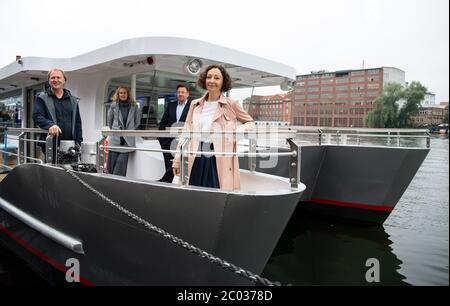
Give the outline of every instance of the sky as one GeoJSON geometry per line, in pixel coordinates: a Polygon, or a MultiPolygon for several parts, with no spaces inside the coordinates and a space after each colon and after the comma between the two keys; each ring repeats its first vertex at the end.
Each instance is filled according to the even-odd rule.
{"type": "Polygon", "coordinates": [[[390,66],[406,71],[406,82],[419,81],[436,95],[436,102],[449,101],[449,0],[226,0],[172,0],[168,1],[150,0],[38,0],[0,0],[0,68],[14,61],[16,55],[64,58],[76,56],[123,40],[137,37],[158,36],[183,37],[201,40],[256,55],[294,67],[298,74],[307,74],[314,70],[326,70],[331,71],[352,69],[371,68],[390,66]]]}

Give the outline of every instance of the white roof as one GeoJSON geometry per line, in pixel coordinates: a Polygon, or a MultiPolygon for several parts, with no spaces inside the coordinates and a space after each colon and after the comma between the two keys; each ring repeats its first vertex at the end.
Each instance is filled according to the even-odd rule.
{"type": "Polygon", "coordinates": [[[152,66],[154,70],[183,74],[183,65],[190,59],[197,58],[201,60],[204,66],[215,63],[224,65],[237,84],[241,86],[258,86],[279,85],[285,80],[295,80],[295,68],[286,65],[246,53],[202,41],[184,38],[162,37],[145,37],[125,40],[72,58],[58,58],[26,57],[12,63],[0,69],[0,93],[9,91],[19,87],[26,86],[45,81],[47,71],[56,67],[64,70],[69,73],[116,73],[121,70],[128,69],[136,65],[148,65],[146,61],[147,57],[152,56],[156,62],[152,66]]]}

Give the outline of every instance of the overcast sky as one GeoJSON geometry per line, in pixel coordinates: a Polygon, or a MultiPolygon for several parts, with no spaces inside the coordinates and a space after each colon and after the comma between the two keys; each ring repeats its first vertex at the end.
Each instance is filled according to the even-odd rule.
{"type": "Polygon", "coordinates": [[[224,1],[214,0],[64,0],[0,0],[0,68],[14,61],[15,55],[51,57],[71,57],[130,38],[150,36],[171,36],[198,39],[246,52],[293,66],[299,74],[306,74],[313,70],[326,70],[361,69],[364,61],[366,68],[385,66],[398,67],[406,72],[406,81],[418,80],[436,95],[436,102],[449,101],[449,0],[228,0],[224,1]]]}

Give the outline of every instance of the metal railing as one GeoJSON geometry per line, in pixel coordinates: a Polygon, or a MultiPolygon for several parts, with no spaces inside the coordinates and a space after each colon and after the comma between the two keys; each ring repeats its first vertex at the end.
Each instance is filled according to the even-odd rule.
{"type": "Polygon", "coordinates": [[[334,145],[379,146],[386,147],[419,148],[423,147],[430,148],[430,134],[428,129],[391,129],[369,128],[344,128],[316,127],[291,126],[283,128],[289,130],[296,131],[296,140],[301,141],[308,141],[312,144],[325,145],[334,145]]]}
{"type": "MultiPolygon", "coordinates": [[[[13,156],[17,157],[17,165],[21,165],[30,161],[42,164],[45,162],[41,159],[29,156],[27,146],[24,144],[29,143],[37,144],[35,143],[46,143],[46,148],[48,148],[50,143],[52,147],[53,147],[53,138],[51,135],[47,136],[47,140],[45,141],[38,140],[31,138],[36,134],[45,134],[49,132],[38,128],[25,128],[3,127],[1,132],[3,137],[4,142],[2,148],[0,148],[0,153],[2,153],[4,161],[3,167],[10,170],[13,168],[7,165],[7,156],[13,156]],[[17,149],[17,153],[11,152],[7,150],[12,148],[8,143],[9,140],[16,140],[18,144],[16,149],[17,149]]],[[[47,162],[52,164],[52,157],[47,162]]],[[[54,148],[49,148],[49,150],[56,150],[54,148]]]]}
{"type": "Polygon", "coordinates": [[[226,138],[233,141],[245,139],[249,140],[248,150],[243,152],[208,152],[192,150],[188,150],[189,141],[205,135],[205,132],[195,131],[191,131],[187,132],[180,129],[175,129],[170,131],[154,130],[116,130],[102,131],[102,137],[97,143],[97,171],[101,173],[106,172],[103,165],[105,164],[105,150],[112,149],[118,149],[126,151],[133,151],[156,152],[178,154],[180,155],[180,185],[185,186],[189,183],[188,170],[188,155],[199,155],[229,157],[235,156],[240,157],[248,157],[249,161],[249,170],[253,172],[256,168],[256,157],[287,156],[291,157],[290,164],[291,168],[289,181],[292,189],[297,189],[300,176],[299,169],[299,162],[300,148],[293,139],[297,133],[288,130],[282,131],[276,135],[278,139],[285,137],[290,148],[290,152],[258,152],[256,144],[257,139],[274,137],[273,131],[269,131],[265,129],[240,132],[212,132],[207,134],[214,138],[219,137],[226,138]],[[116,136],[120,137],[127,136],[136,136],[152,138],[156,138],[160,137],[167,138],[177,138],[177,135],[181,141],[177,150],[114,146],[105,145],[104,142],[107,136],[116,136]]]}

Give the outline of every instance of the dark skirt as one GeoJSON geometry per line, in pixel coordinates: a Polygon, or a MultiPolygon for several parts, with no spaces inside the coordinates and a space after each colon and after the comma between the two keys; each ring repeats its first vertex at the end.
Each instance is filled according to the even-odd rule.
{"type": "MultiPolygon", "coordinates": [[[[220,188],[219,180],[217,171],[216,158],[215,156],[207,155],[197,155],[192,166],[189,184],[195,186],[216,188],[220,188]]],[[[208,144],[200,142],[198,151],[205,152],[209,152],[214,151],[214,147],[212,143],[208,144]]]]}
{"type": "Polygon", "coordinates": [[[109,151],[108,156],[108,166],[107,164],[108,173],[116,175],[125,176],[126,177],[129,152],[121,152],[109,151]]]}

